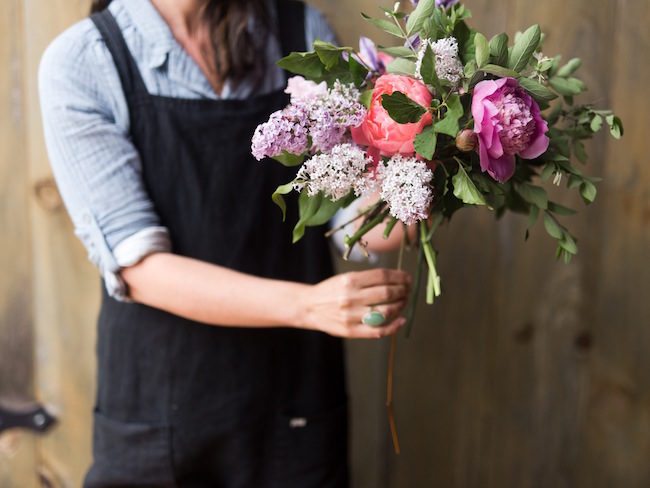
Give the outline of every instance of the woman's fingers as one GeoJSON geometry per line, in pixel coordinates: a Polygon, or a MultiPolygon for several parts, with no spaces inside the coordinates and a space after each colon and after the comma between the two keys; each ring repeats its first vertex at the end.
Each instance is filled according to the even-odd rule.
{"type": "Polygon", "coordinates": [[[358,306],[372,306],[380,304],[390,303],[403,300],[407,297],[410,291],[410,287],[407,285],[389,285],[385,286],[376,286],[365,288],[363,288],[356,293],[353,300],[353,305],[358,306]]]}
{"type": "Polygon", "coordinates": [[[354,339],[366,339],[386,337],[393,334],[406,324],[406,319],[400,317],[396,319],[384,326],[378,327],[372,327],[364,324],[351,328],[347,337],[354,339]]]}
{"type": "Polygon", "coordinates": [[[343,275],[344,281],[344,285],[348,288],[357,289],[370,287],[380,285],[410,285],[411,281],[410,275],[404,271],[401,270],[382,268],[363,271],[347,273],[343,275]]]}

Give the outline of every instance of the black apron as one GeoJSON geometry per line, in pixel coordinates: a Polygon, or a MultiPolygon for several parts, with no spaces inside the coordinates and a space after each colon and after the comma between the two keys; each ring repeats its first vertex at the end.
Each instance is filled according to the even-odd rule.
{"type": "MultiPolygon", "coordinates": [[[[199,324],[142,304],[118,302],[104,292],[98,323],[98,389],[93,438],[94,462],[85,479],[86,487],[181,486],[243,488],[283,487],[347,487],[347,416],[342,341],[322,333],[288,328],[237,328],[199,324]]],[[[174,253],[264,277],[313,283],[332,275],[332,265],[323,227],[310,229],[299,244],[291,245],[291,225],[282,223],[280,211],[269,198],[276,186],[291,180],[296,172],[272,161],[257,162],[250,156],[250,143],[255,127],[289,102],[282,90],[244,100],[186,100],[149,94],[115,20],[107,9],[92,16],[114,59],[128,103],[132,139],[141,156],[145,185],[163,224],[169,229],[174,253]]],[[[305,50],[304,7],[301,3],[279,1],[278,5],[282,53],[305,50]]],[[[297,213],[295,199],[290,208],[297,213]]]]}

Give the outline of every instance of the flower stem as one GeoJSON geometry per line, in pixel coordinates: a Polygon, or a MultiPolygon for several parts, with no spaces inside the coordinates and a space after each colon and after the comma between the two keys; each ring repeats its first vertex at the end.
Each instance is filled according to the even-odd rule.
{"type": "MultiPolygon", "coordinates": [[[[389,213],[389,209],[385,208],[372,218],[373,212],[368,214],[364,223],[352,236],[345,236],[345,242],[346,250],[343,256],[344,261],[348,259],[352,250],[354,245],[369,231],[377,225],[384,221],[384,220],[389,213]]],[[[383,208],[379,206],[378,209],[383,208]]]]}
{"type": "MultiPolygon", "coordinates": [[[[422,221],[420,223],[420,232],[421,244],[423,248],[425,257],[428,267],[429,273],[427,282],[426,303],[429,304],[433,304],[434,298],[441,294],[440,282],[440,278],[437,272],[436,265],[436,254],[431,243],[431,237],[435,228],[433,225],[431,231],[427,226],[426,222],[422,221]]],[[[434,225],[437,227],[437,223],[434,225]]]]}

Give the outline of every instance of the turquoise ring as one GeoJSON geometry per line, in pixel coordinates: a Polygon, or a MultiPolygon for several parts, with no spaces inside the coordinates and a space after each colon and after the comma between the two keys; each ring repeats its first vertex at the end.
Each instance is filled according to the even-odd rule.
{"type": "Polygon", "coordinates": [[[362,321],[366,325],[373,327],[377,327],[381,326],[386,322],[386,318],[382,312],[376,311],[371,310],[364,315],[362,321]]]}

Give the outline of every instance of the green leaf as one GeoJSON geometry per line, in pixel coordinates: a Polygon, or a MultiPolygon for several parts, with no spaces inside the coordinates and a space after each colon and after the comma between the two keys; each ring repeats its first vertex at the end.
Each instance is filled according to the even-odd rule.
{"type": "Polygon", "coordinates": [[[566,97],[570,97],[578,94],[582,92],[581,85],[574,80],[578,80],[574,78],[567,79],[555,76],[555,77],[550,78],[549,83],[554,90],[561,95],[566,97]]]}
{"type": "Polygon", "coordinates": [[[319,79],[323,76],[325,68],[318,55],[314,52],[293,52],[275,63],[280,67],[290,72],[305,76],[310,79],[319,79]]]}
{"type": "Polygon", "coordinates": [[[420,30],[425,20],[431,17],[435,9],[435,0],[420,0],[417,6],[410,15],[406,23],[406,32],[409,37],[420,30]]]}
{"type": "Polygon", "coordinates": [[[586,204],[592,203],[595,200],[597,192],[596,186],[592,183],[590,181],[584,180],[580,186],[580,193],[582,197],[586,204]]]}
{"type": "Polygon", "coordinates": [[[361,86],[365,80],[368,74],[368,69],[356,60],[354,56],[350,55],[349,60],[349,68],[352,75],[354,84],[357,88],[361,86]]]}
{"type": "Polygon", "coordinates": [[[559,215],[572,215],[576,213],[576,211],[567,207],[565,207],[557,203],[550,201],[548,203],[548,209],[549,211],[559,215]]]}
{"type": "Polygon", "coordinates": [[[537,81],[530,78],[523,78],[523,77],[519,79],[519,84],[538,102],[547,102],[555,99],[558,96],[545,86],[537,81]]]}
{"type": "Polygon", "coordinates": [[[529,235],[530,231],[537,220],[539,213],[540,208],[535,205],[530,205],[529,212],[529,217],[526,229],[525,238],[526,241],[529,237],[529,235]]]}
{"type": "Polygon", "coordinates": [[[373,90],[369,89],[362,91],[359,100],[362,105],[363,105],[368,109],[370,106],[372,95],[373,90]]]}
{"type": "Polygon", "coordinates": [[[624,132],[622,122],[618,116],[610,115],[606,117],[606,119],[608,124],[610,128],[610,132],[612,136],[616,139],[620,139],[624,132]]]}
{"type": "Polygon", "coordinates": [[[398,26],[393,22],[386,19],[380,19],[373,18],[369,16],[364,13],[361,13],[362,17],[380,29],[396,37],[403,39],[404,37],[402,32],[398,26]]]}
{"type": "Polygon", "coordinates": [[[447,99],[447,111],[443,119],[435,123],[434,128],[435,132],[445,134],[455,138],[459,131],[459,126],[458,122],[464,113],[463,107],[459,95],[453,94],[447,99]]]}
{"type": "Polygon", "coordinates": [[[543,221],[545,228],[548,234],[556,239],[561,239],[564,234],[564,230],[560,224],[549,214],[545,212],[543,221]]]}
{"type": "Polygon", "coordinates": [[[573,58],[563,66],[557,70],[558,71],[554,74],[560,77],[568,77],[580,67],[582,62],[580,58],[573,58]]]}
{"type": "Polygon", "coordinates": [[[489,42],[490,54],[492,58],[495,65],[502,66],[506,66],[508,61],[508,35],[504,32],[493,37],[489,42]]]}
{"type": "Polygon", "coordinates": [[[480,68],[488,63],[490,55],[490,50],[487,38],[479,32],[477,32],[474,39],[475,51],[475,59],[478,66],[480,68]]]}
{"type": "Polygon", "coordinates": [[[548,198],[546,192],[543,188],[526,183],[522,183],[517,185],[517,189],[520,195],[525,201],[538,207],[542,209],[546,209],[548,204],[548,198]]]}
{"type": "Polygon", "coordinates": [[[573,144],[573,151],[579,161],[584,164],[587,162],[588,156],[584,145],[581,141],[577,140],[575,140],[573,144]]]}
{"type": "Polygon", "coordinates": [[[460,161],[457,161],[459,166],[459,170],[452,178],[452,182],[454,189],[454,195],[466,204],[477,205],[485,205],[486,203],[482,193],[477,188],[469,177],[460,161]]]}
{"type": "Polygon", "coordinates": [[[499,77],[509,77],[516,78],[519,76],[518,72],[512,70],[504,67],[491,64],[488,64],[479,69],[481,71],[499,77]]]}
{"type": "Polygon", "coordinates": [[[427,43],[421,64],[420,73],[425,84],[431,85],[440,93],[443,91],[435,69],[435,55],[433,52],[429,43],[427,43]]]}
{"type": "Polygon", "coordinates": [[[274,203],[279,206],[282,212],[284,222],[286,218],[286,203],[283,197],[283,195],[289,194],[293,189],[294,181],[278,186],[272,195],[272,199],[274,203]]]}
{"type": "Polygon", "coordinates": [[[568,232],[564,232],[563,236],[559,241],[559,246],[567,252],[574,255],[578,252],[577,244],[573,238],[568,232]]]}
{"type": "Polygon", "coordinates": [[[427,109],[409,98],[399,91],[396,91],[391,94],[385,94],[381,96],[382,101],[382,105],[387,111],[392,119],[401,124],[418,122],[425,113],[426,113],[427,109]]]}
{"type": "Polygon", "coordinates": [[[323,200],[323,194],[319,193],[313,197],[309,197],[306,189],[303,189],[298,200],[299,208],[299,219],[294,228],[293,233],[293,243],[297,242],[304,236],[305,228],[308,222],[318,211],[323,200]]]}
{"type": "Polygon", "coordinates": [[[527,29],[525,32],[518,37],[509,55],[508,62],[508,67],[518,73],[522,71],[528,64],[532,56],[539,44],[541,36],[541,30],[539,25],[535,24],[527,29]]]}
{"type": "Polygon", "coordinates": [[[418,134],[415,136],[414,143],[414,148],[419,155],[428,160],[432,159],[435,152],[437,141],[437,136],[432,125],[428,125],[418,134]]]}
{"type": "Polygon", "coordinates": [[[410,58],[414,58],[416,57],[412,50],[409,47],[403,46],[388,47],[378,46],[378,50],[386,53],[393,57],[410,58]]]}
{"type": "Polygon", "coordinates": [[[343,52],[352,52],[354,49],[347,47],[339,47],[331,43],[318,39],[313,42],[313,48],[320,60],[327,70],[329,70],[335,66],[341,58],[343,52]]]}
{"type": "Polygon", "coordinates": [[[298,155],[293,154],[283,150],[282,155],[271,157],[275,160],[288,167],[292,167],[300,165],[304,160],[307,153],[305,153],[298,155]]]}
{"type": "Polygon", "coordinates": [[[353,200],[356,198],[353,192],[345,197],[341,198],[334,202],[330,198],[324,197],[322,199],[321,204],[317,212],[306,221],[306,226],[317,226],[322,225],[330,221],[331,219],[341,207],[347,206],[353,200]]]}
{"type": "Polygon", "coordinates": [[[591,131],[595,133],[596,132],[598,132],[601,128],[603,124],[603,121],[602,116],[596,114],[591,121],[590,126],[591,131]]]}
{"type": "Polygon", "coordinates": [[[385,67],[388,73],[400,74],[404,74],[410,76],[414,76],[416,68],[416,64],[412,61],[402,58],[396,58],[385,67]]]}
{"type": "Polygon", "coordinates": [[[542,171],[541,176],[542,181],[548,181],[555,171],[555,165],[552,163],[547,163],[542,171]]]}

